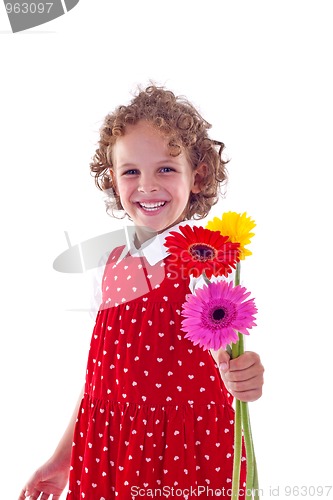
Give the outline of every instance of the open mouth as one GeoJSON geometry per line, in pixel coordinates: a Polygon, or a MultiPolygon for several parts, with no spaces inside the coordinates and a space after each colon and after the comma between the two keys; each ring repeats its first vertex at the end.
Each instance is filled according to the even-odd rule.
{"type": "Polygon", "coordinates": [[[153,212],[157,211],[163,207],[164,207],[167,202],[166,201],[162,201],[160,202],[152,202],[154,203],[142,202],[143,203],[138,202],[138,204],[144,211],[149,212],[153,212]]]}

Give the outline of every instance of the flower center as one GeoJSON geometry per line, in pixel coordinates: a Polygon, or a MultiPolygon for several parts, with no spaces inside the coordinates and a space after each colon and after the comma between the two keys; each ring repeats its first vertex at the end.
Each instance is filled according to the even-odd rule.
{"type": "Polygon", "coordinates": [[[226,313],[224,309],[220,308],[218,308],[214,310],[212,315],[214,320],[217,321],[218,321],[222,320],[225,316],[226,313]]]}
{"type": "Polygon", "coordinates": [[[212,298],[205,306],[202,313],[201,318],[203,327],[207,328],[212,331],[220,331],[221,329],[228,328],[231,326],[237,315],[237,307],[233,302],[221,297],[222,298],[212,298]]]}
{"type": "Polygon", "coordinates": [[[189,251],[193,258],[200,261],[204,261],[211,260],[216,256],[216,252],[215,248],[207,244],[203,243],[194,243],[189,247],[189,251]]]}

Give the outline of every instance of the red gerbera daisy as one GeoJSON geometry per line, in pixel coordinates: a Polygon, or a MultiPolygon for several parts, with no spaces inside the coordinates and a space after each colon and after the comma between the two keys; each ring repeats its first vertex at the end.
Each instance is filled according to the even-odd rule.
{"type": "Polygon", "coordinates": [[[174,263],[182,269],[188,275],[192,274],[195,277],[200,277],[204,272],[209,280],[212,276],[227,276],[235,267],[240,255],[239,243],[233,243],[229,241],[227,236],[222,236],[219,231],[214,231],[201,227],[185,225],[179,227],[181,234],[172,230],[165,240],[165,244],[174,259],[174,263]]]}

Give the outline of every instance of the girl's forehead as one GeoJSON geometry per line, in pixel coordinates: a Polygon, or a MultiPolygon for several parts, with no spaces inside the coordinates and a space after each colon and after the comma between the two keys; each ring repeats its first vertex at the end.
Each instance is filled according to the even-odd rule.
{"type": "Polygon", "coordinates": [[[133,163],[137,160],[149,159],[151,163],[155,163],[168,160],[177,163],[188,160],[187,152],[185,148],[180,145],[170,145],[170,137],[162,132],[152,123],[141,119],[138,123],[127,125],[123,134],[117,138],[112,149],[112,156],[114,165],[133,163]]]}
{"type": "Polygon", "coordinates": [[[139,135],[156,136],[165,140],[166,140],[167,136],[160,131],[157,126],[150,121],[141,119],[137,123],[133,124],[127,124],[125,127],[124,134],[120,137],[124,137],[130,135],[139,135]]]}
{"type": "Polygon", "coordinates": [[[114,153],[117,157],[121,157],[130,153],[139,154],[145,154],[149,151],[151,153],[170,155],[169,146],[169,139],[159,131],[153,125],[144,123],[140,123],[132,125],[128,125],[125,130],[125,133],[117,138],[113,147],[114,153]]]}

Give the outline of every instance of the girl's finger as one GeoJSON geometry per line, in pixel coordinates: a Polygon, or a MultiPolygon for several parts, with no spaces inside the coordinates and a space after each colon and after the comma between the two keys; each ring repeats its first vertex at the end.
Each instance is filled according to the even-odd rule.
{"type": "MultiPolygon", "coordinates": [[[[50,495],[47,493],[43,492],[39,500],[45,500],[49,499],[50,495]]],[[[53,500],[54,500],[55,497],[53,495],[53,500]]]]}
{"type": "Polygon", "coordinates": [[[244,370],[230,371],[228,373],[224,374],[225,380],[228,382],[244,382],[253,378],[264,375],[263,374],[263,370],[262,365],[254,365],[244,370]]]}
{"type": "Polygon", "coordinates": [[[247,369],[254,365],[259,364],[260,362],[260,358],[258,354],[254,352],[248,351],[247,351],[237,358],[231,360],[230,363],[229,371],[235,371],[247,369]]]}
{"type": "Polygon", "coordinates": [[[35,500],[39,499],[39,497],[41,493],[41,491],[34,489],[32,493],[28,496],[24,498],[26,498],[30,500],[35,500]]]}
{"type": "Polygon", "coordinates": [[[257,389],[251,390],[243,392],[232,391],[233,396],[241,401],[246,402],[253,402],[260,398],[262,394],[262,390],[259,388],[257,389]]]}
{"type": "Polygon", "coordinates": [[[18,500],[25,500],[27,498],[25,494],[26,492],[26,488],[24,487],[21,492],[19,497],[18,500]]]}

